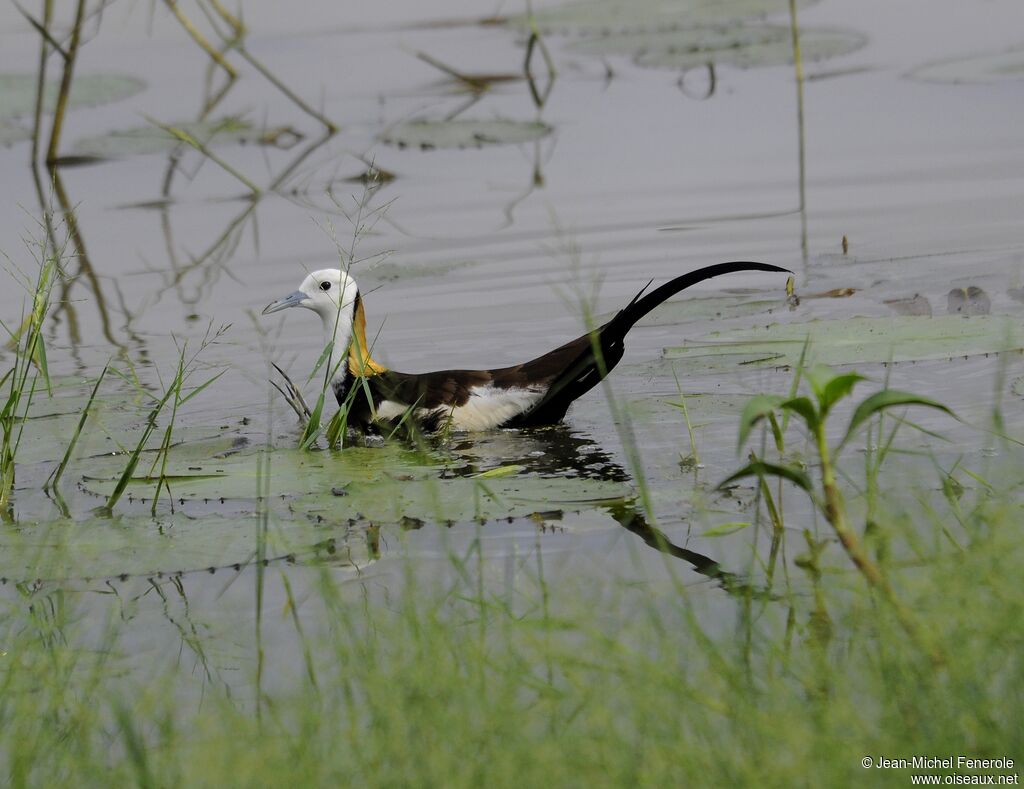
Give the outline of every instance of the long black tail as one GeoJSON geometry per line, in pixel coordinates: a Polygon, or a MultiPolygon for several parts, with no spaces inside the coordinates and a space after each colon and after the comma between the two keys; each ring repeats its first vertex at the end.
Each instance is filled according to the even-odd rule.
{"type": "Polygon", "coordinates": [[[700,282],[723,275],[744,271],[758,271],[792,273],[788,270],[774,265],[749,261],[733,261],[705,267],[680,276],[645,294],[646,287],[624,308],[609,321],[593,332],[578,339],[569,345],[578,345],[578,353],[555,379],[542,400],[532,409],[514,422],[514,426],[524,426],[552,424],[561,420],[572,402],[595,386],[613,369],[623,356],[625,336],[639,320],[672,296],[700,282]]]}

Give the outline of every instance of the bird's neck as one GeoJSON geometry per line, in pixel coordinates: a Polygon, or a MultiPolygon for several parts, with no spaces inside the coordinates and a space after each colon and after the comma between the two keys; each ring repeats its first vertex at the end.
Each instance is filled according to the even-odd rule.
{"type": "Polygon", "coordinates": [[[353,335],[349,344],[348,361],[349,372],[353,375],[367,377],[385,372],[387,368],[377,362],[372,358],[366,337],[366,318],[361,298],[358,294],[355,299],[353,320],[351,326],[353,335]]]}
{"type": "Polygon", "coordinates": [[[340,390],[347,390],[352,378],[360,376],[370,376],[385,372],[387,369],[372,359],[366,339],[366,321],[361,299],[357,294],[353,302],[343,305],[335,315],[322,315],[325,338],[325,346],[333,341],[331,357],[331,383],[336,392],[340,390]]]}

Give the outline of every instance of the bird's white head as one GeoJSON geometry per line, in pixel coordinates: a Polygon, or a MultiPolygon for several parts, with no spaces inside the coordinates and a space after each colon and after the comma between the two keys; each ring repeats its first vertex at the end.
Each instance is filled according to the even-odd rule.
{"type": "Polygon", "coordinates": [[[345,316],[338,314],[351,311],[358,295],[358,289],[354,280],[346,273],[338,269],[325,269],[310,273],[302,282],[299,289],[281,299],[270,304],[263,310],[263,314],[269,314],[293,307],[302,307],[315,311],[333,331],[334,323],[345,316]]]}
{"type": "Polygon", "coordinates": [[[345,272],[338,269],[325,269],[310,273],[303,281],[298,290],[268,305],[263,311],[264,316],[292,307],[302,307],[314,311],[321,317],[327,342],[334,341],[334,348],[342,353],[348,353],[348,370],[355,375],[373,375],[387,370],[371,358],[365,335],[366,320],[355,280],[345,272]]]}

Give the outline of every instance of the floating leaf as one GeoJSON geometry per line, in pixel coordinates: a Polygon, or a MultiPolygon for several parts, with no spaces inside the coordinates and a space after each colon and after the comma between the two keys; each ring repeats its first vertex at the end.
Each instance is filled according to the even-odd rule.
{"type": "MultiPolygon", "coordinates": [[[[710,25],[789,12],[789,0],[584,0],[538,10],[532,16],[524,15],[508,17],[507,23],[529,30],[534,23],[541,32],[581,35],[656,29],[668,26],[691,25],[710,25]]],[[[809,5],[811,0],[799,0],[798,6],[809,5]]]]}
{"type": "Polygon", "coordinates": [[[964,288],[952,288],[947,295],[947,310],[948,314],[973,315],[988,315],[991,311],[991,300],[987,293],[977,286],[971,286],[964,288]]]}
{"type": "Polygon", "coordinates": [[[164,153],[173,150],[190,139],[206,146],[243,144],[277,145],[275,134],[280,131],[257,128],[242,118],[231,116],[222,119],[198,122],[186,122],[167,124],[165,128],[151,124],[146,126],[123,130],[117,130],[105,134],[78,140],[74,147],[75,153],[82,156],[109,158],[121,156],[164,153]]]}
{"type": "Polygon", "coordinates": [[[696,343],[665,349],[665,357],[681,369],[691,365],[690,372],[731,370],[740,364],[752,366],[792,366],[799,362],[803,344],[810,338],[809,356],[819,363],[835,365],[951,358],[958,356],[1007,350],[1015,346],[1007,344],[1008,321],[997,316],[942,316],[931,318],[895,316],[882,318],[854,318],[771,325],[713,335],[718,342],[696,343]]]}
{"type": "MultiPolygon", "coordinates": [[[[748,68],[792,63],[793,51],[791,32],[789,26],[756,24],[735,24],[715,27],[688,27],[651,31],[644,31],[586,38],[575,42],[571,48],[578,53],[606,57],[612,55],[631,56],[639,66],[680,70],[685,70],[713,63],[748,68]]],[[[866,39],[859,34],[843,31],[808,29],[800,33],[801,52],[805,62],[847,54],[862,47],[866,39]]]]}
{"type": "Polygon", "coordinates": [[[941,61],[925,65],[911,72],[910,76],[916,79],[937,82],[968,83],[982,83],[1011,82],[1024,80],[1024,49],[1016,48],[1002,52],[985,54],[941,61]]]}
{"type": "MultiPolygon", "coordinates": [[[[116,74],[76,74],[68,98],[68,107],[72,109],[105,104],[135,95],[145,88],[145,83],[138,78],[116,74]]],[[[35,109],[37,86],[37,77],[33,74],[0,74],[0,121],[32,115],[35,109]]],[[[59,80],[51,80],[46,83],[44,94],[44,108],[46,112],[53,112],[59,91],[59,80]]]]}
{"type": "MultiPolygon", "coordinates": [[[[608,481],[521,474],[519,464],[500,467],[500,473],[484,477],[493,497],[479,495],[480,477],[451,475],[437,459],[390,444],[383,447],[353,447],[338,453],[277,449],[271,456],[271,485],[277,510],[333,522],[368,520],[377,523],[400,523],[404,517],[435,523],[471,521],[480,518],[524,516],[542,508],[590,509],[602,503],[632,495],[626,484],[608,481]],[[338,498],[331,491],[341,485],[348,495],[338,498]]],[[[169,492],[177,507],[196,515],[227,509],[250,512],[256,508],[257,452],[249,450],[212,458],[210,447],[182,444],[171,449],[166,475],[172,478],[169,492]]],[[[107,497],[118,483],[117,470],[124,465],[124,459],[92,458],[81,488],[96,497],[107,497]]],[[[139,474],[128,480],[128,490],[143,498],[152,495],[150,474],[139,474]]]]}
{"type": "Polygon", "coordinates": [[[442,149],[477,148],[485,146],[520,144],[541,139],[551,133],[552,127],[538,121],[518,121],[500,118],[491,120],[458,119],[452,120],[416,120],[393,125],[380,135],[381,142],[403,148],[418,148],[422,150],[442,149]]]}
{"type": "MultiPolygon", "coordinates": [[[[183,515],[161,516],[157,521],[147,516],[119,515],[116,519],[95,518],[79,521],[57,521],[23,530],[7,529],[0,536],[0,576],[10,580],[35,579],[54,580],[133,576],[175,575],[182,572],[209,572],[211,568],[223,568],[228,572],[251,563],[255,554],[254,530],[249,519],[211,515],[198,518],[183,515]]],[[[329,561],[332,565],[363,567],[375,559],[364,527],[336,526],[328,528],[306,519],[290,519],[276,523],[266,551],[269,558],[288,556],[306,562],[329,561]]]]}

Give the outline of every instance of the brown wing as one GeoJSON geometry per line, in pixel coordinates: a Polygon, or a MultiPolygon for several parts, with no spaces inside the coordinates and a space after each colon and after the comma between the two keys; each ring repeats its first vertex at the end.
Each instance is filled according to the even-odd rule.
{"type": "Polygon", "coordinates": [[[673,295],[697,283],[717,276],[742,271],[792,272],[773,265],[747,261],[736,261],[709,266],[680,276],[645,295],[646,288],[604,325],[532,360],[515,366],[490,370],[450,370],[419,374],[409,374],[388,370],[369,379],[376,403],[387,400],[429,409],[440,406],[457,407],[467,403],[473,387],[491,385],[497,388],[530,388],[545,391],[541,400],[529,410],[506,421],[502,427],[522,427],[557,423],[563,418],[570,404],[602,380],[624,355],[624,337],[638,320],[673,295]]]}
{"type": "Polygon", "coordinates": [[[478,386],[484,386],[493,381],[491,371],[473,370],[451,370],[417,374],[404,373],[392,370],[368,378],[376,401],[391,400],[407,406],[414,405],[418,408],[455,407],[463,405],[469,400],[471,388],[478,386]]]}

